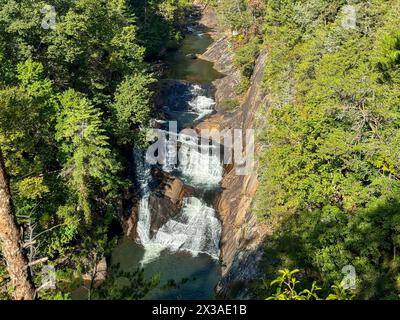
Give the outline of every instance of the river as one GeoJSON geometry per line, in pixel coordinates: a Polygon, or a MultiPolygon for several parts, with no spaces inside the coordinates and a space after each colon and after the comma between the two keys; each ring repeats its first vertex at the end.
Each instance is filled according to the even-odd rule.
{"type": "MultiPolygon", "coordinates": [[[[160,169],[178,177],[186,184],[195,189],[195,195],[184,199],[181,212],[166,223],[152,236],[150,230],[151,215],[156,213],[149,211],[149,196],[152,192],[150,185],[152,181],[151,166],[145,163],[143,155],[139,152],[135,151],[136,176],[142,195],[139,207],[139,216],[137,229],[138,239],[134,241],[123,238],[113,252],[111,259],[112,264],[119,263],[124,271],[133,271],[142,266],[147,276],[160,274],[161,280],[160,286],[147,295],[145,299],[214,299],[214,290],[220,278],[219,253],[219,245],[221,230],[221,224],[213,207],[214,199],[219,190],[219,186],[223,173],[222,165],[218,158],[194,152],[188,147],[188,158],[185,164],[176,165],[168,161],[160,169]],[[167,283],[174,284],[166,288],[167,283]]],[[[206,31],[204,27],[194,24],[178,50],[168,53],[166,61],[168,68],[164,78],[175,80],[177,84],[167,91],[163,100],[167,102],[163,109],[165,120],[177,120],[179,129],[193,126],[215,111],[215,103],[213,99],[212,81],[223,76],[213,68],[213,64],[189,55],[204,53],[213,41],[206,31]]],[[[161,127],[168,132],[168,126],[161,127]]],[[[180,148],[185,148],[184,142],[180,148]]]]}

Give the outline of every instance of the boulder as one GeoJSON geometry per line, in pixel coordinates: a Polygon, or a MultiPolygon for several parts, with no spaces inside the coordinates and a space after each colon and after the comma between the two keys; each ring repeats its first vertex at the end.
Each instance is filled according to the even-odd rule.
{"type": "Polygon", "coordinates": [[[97,264],[94,270],[93,270],[81,276],[85,284],[89,284],[92,280],[92,276],[94,275],[94,287],[98,287],[99,286],[106,280],[107,274],[107,264],[106,259],[104,256],[97,264]]]}
{"type": "MultiPolygon", "coordinates": [[[[193,194],[194,189],[186,185],[177,177],[173,176],[158,169],[154,169],[153,174],[157,185],[153,190],[149,198],[149,207],[151,214],[151,219],[150,236],[152,236],[166,223],[172,218],[179,214],[184,198],[193,194]]],[[[130,212],[123,220],[123,228],[125,236],[133,240],[137,240],[138,207],[140,200],[137,196],[131,198],[133,206],[131,207],[130,212]]]]}
{"type": "Polygon", "coordinates": [[[168,174],[158,169],[154,170],[154,176],[159,183],[159,185],[149,198],[149,206],[152,214],[151,225],[151,237],[166,223],[172,218],[179,214],[183,201],[183,199],[189,196],[194,192],[193,188],[186,185],[178,178],[168,174]]]}

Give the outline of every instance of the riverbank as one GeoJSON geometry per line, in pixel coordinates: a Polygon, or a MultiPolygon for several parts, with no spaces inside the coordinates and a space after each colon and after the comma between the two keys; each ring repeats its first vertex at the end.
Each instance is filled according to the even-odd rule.
{"type": "Polygon", "coordinates": [[[185,137],[171,131],[168,125],[170,121],[177,121],[179,129],[194,127],[215,111],[214,91],[211,82],[224,76],[213,68],[213,63],[198,58],[213,42],[208,28],[193,20],[188,26],[188,33],[178,50],[169,52],[166,61],[166,72],[159,85],[154,114],[156,127],[168,136],[166,164],[150,165],[144,160],[144,155],[138,150],[134,151],[136,189],[140,191],[130,216],[125,221],[125,233],[131,240],[124,238],[112,254],[111,264],[119,264],[127,271],[132,271],[139,267],[144,267],[146,275],[150,277],[157,273],[161,274],[161,285],[145,298],[150,299],[211,299],[215,297],[214,290],[220,278],[219,249],[221,225],[214,207],[220,188],[223,171],[220,159],[200,153],[185,137]],[[175,164],[173,160],[176,149],[169,149],[169,142],[174,135],[179,141],[179,148],[189,153],[188,162],[175,164]]]}
{"type": "MultiPolygon", "coordinates": [[[[256,169],[250,174],[242,176],[236,174],[235,165],[225,166],[225,172],[221,183],[222,191],[217,199],[216,208],[222,223],[221,249],[222,277],[217,288],[217,294],[222,297],[246,297],[247,293],[246,287],[249,282],[261,275],[258,265],[263,255],[263,242],[269,231],[268,226],[260,222],[252,210],[253,200],[258,187],[258,182],[256,169]]],[[[260,106],[267,104],[267,97],[262,88],[262,83],[267,53],[267,49],[261,52],[256,62],[250,86],[246,93],[239,97],[235,92],[235,88],[240,81],[240,72],[234,65],[234,55],[231,42],[231,34],[217,29],[215,14],[211,9],[206,9],[202,16],[201,23],[213,30],[212,35],[214,42],[200,58],[212,62],[216,70],[227,76],[213,81],[217,112],[198,125],[196,129],[216,129],[220,131],[228,129],[240,129],[244,131],[255,128],[255,120],[260,106]],[[233,100],[241,101],[240,106],[231,111],[223,108],[224,102],[233,100]]]]}

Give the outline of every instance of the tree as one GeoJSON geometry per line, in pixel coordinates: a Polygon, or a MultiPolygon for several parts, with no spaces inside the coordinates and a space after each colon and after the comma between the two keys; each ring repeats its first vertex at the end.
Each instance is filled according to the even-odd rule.
{"type": "Polygon", "coordinates": [[[35,296],[35,291],[31,279],[29,278],[27,258],[24,255],[19,231],[13,214],[11,194],[10,191],[8,178],[6,172],[2,153],[0,148],[0,240],[1,248],[7,264],[8,273],[11,279],[11,286],[13,287],[14,291],[13,295],[16,300],[32,300],[35,296]]]}
{"type": "Polygon", "coordinates": [[[101,112],[92,106],[89,100],[82,95],[72,90],[67,90],[60,98],[60,102],[61,108],[56,127],[56,139],[61,143],[61,147],[64,155],[63,175],[67,180],[72,192],[76,196],[78,205],[77,210],[83,213],[87,222],[91,221],[93,217],[93,206],[95,202],[95,195],[102,196],[101,198],[106,200],[116,195],[115,192],[121,185],[117,175],[120,170],[120,166],[111,150],[108,142],[108,138],[104,133],[101,123],[101,112]]]}
{"type": "Polygon", "coordinates": [[[143,269],[138,269],[133,272],[127,272],[122,270],[119,264],[116,265],[112,265],[108,273],[108,277],[104,284],[94,291],[94,294],[97,299],[120,300],[137,300],[142,299],[153,289],[160,283],[160,276],[156,275],[146,280],[143,269]]]}
{"type": "Polygon", "coordinates": [[[256,203],[257,211],[267,220],[274,223],[274,233],[265,245],[265,253],[273,263],[267,266],[269,274],[277,269],[300,267],[319,277],[323,287],[340,279],[342,267],[351,263],[357,270],[357,297],[365,299],[398,296],[399,287],[396,281],[399,273],[399,260],[396,254],[399,244],[398,222],[400,215],[399,199],[400,155],[399,60],[398,18],[394,12],[398,12],[400,2],[379,1],[369,6],[354,2],[357,13],[357,26],[349,30],[343,27],[343,2],[319,0],[307,2],[270,0],[266,4],[265,29],[265,44],[270,50],[266,61],[264,86],[270,98],[259,123],[264,132],[258,136],[264,148],[260,155],[260,184],[256,203]]]}
{"type": "Polygon", "coordinates": [[[148,124],[150,119],[152,90],[148,87],[155,82],[155,79],[150,75],[135,74],[126,78],[118,87],[115,96],[115,101],[112,106],[113,113],[115,121],[114,129],[120,145],[129,144],[127,145],[132,145],[138,136],[138,132],[142,126],[148,124]]]}
{"type": "MultiPolygon", "coordinates": [[[[9,188],[13,196],[13,214],[22,231],[20,235],[29,260],[35,257],[46,257],[51,265],[63,267],[71,278],[75,269],[84,268],[84,257],[93,253],[100,241],[110,244],[111,240],[107,238],[111,221],[117,217],[121,204],[121,194],[128,185],[122,175],[123,169],[120,163],[125,159],[125,152],[138,142],[142,128],[148,125],[151,109],[152,84],[154,80],[144,59],[146,52],[145,44],[159,49],[178,38],[185,7],[191,3],[186,0],[161,0],[140,1],[140,6],[132,5],[132,1],[118,0],[56,0],[52,1],[57,13],[55,29],[43,29],[40,22],[45,17],[41,11],[47,1],[13,0],[0,0],[0,142],[9,179],[9,188]],[[152,39],[157,39],[158,43],[151,43],[152,39]],[[94,244],[93,249],[87,242],[94,244]]],[[[31,280],[40,288],[39,264],[30,267],[31,280]]],[[[0,257],[0,285],[2,291],[5,271],[3,255],[0,257]]],[[[69,281],[56,284],[62,292],[70,292],[69,281]]],[[[49,291],[39,290],[39,298],[57,297],[49,291]]]]}

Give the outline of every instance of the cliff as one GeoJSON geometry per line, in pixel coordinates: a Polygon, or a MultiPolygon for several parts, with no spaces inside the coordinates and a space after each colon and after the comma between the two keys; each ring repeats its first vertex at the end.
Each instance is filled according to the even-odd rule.
{"type": "MultiPolygon", "coordinates": [[[[226,167],[226,171],[222,183],[223,190],[217,201],[217,208],[222,224],[221,252],[222,268],[222,278],[217,288],[217,293],[223,297],[231,297],[239,294],[243,295],[242,284],[257,277],[259,272],[257,263],[262,256],[263,250],[262,245],[268,230],[267,226],[262,224],[252,212],[252,201],[257,189],[258,184],[256,172],[243,176],[236,174],[235,166],[231,165],[226,167]]],[[[258,57],[251,81],[251,85],[243,100],[242,105],[232,112],[225,112],[219,108],[217,113],[199,125],[197,129],[208,128],[213,128],[221,130],[228,129],[254,129],[254,118],[259,106],[266,103],[266,97],[262,89],[263,72],[267,51],[263,50],[258,57]]],[[[234,89],[240,78],[240,74],[233,65],[233,56],[229,41],[229,36],[223,35],[200,57],[214,63],[214,67],[220,72],[226,74],[225,78],[216,80],[214,84],[216,91],[216,100],[219,104],[224,100],[235,98],[234,89]]]]}

